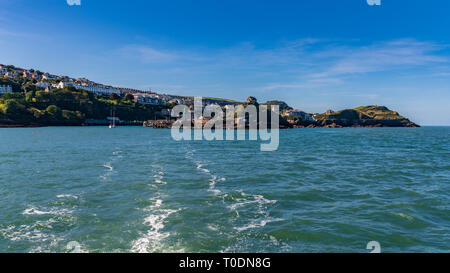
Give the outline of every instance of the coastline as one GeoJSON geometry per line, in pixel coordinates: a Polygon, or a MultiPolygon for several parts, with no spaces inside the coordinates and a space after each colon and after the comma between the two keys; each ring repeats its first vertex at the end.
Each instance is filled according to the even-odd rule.
{"type": "MultiPolygon", "coordinates": [[[[357,125],[345,126],[333,124],[329,125],[320,125],[312,124],[304,126],[305,125],[297,125],[290,127],[280,127],[279,129],[287,130],[288,129],[300,129],[323,128],[419,128],[423,126],[421,126],[414,123],[413,125],[399,126],[388,126],[380,124],[374,125],[357,125]]],[[[51,124],[47,125],[43,124],[0,124],[0,129],[5,128],[34,128],[57,127],[107,127],[107,124],[57,124],[59,125],[51,124]]],[[[134,124],[128,123],[126,124],[116,124],[117,127],[126,127],[130,126],[135,127],[146,127],[158,129],[171,129],[171,126],[167,125],[161,126],[146,126],[142,124],[134,124]]],[[[245,129],[248,130],[248,128],[245,129]]]]}

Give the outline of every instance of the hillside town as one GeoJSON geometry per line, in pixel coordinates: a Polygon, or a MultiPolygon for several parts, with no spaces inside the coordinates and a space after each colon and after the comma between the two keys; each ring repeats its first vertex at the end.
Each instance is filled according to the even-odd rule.
{"type": "MultiPolygon", "coordinates": [[[[0,64],[0,78],[11,79],[21,78],[34,85],[37,90],[44,90],[49,92],[55,89],[62,89],[66,87],[73,87],[77,89],[84,90],[99,95],[110,96],[111,94],[115,94],[119,96],[124,96],[130,93],[133,97],[135,102],[140,104],[157,105],[166,106],[170,104],[188,104],[193,100],[189,98],[160,94],[150,91],[139,90],[130,88],[116,87],[106,85],[94,82],[84,78],[73,78],[66,76],[55,75],[38,71],[40,70],[18,68],[11,65],[4,65],[0,64]]],[[[7,93],[13,93],[14,91],[12,85],[2,84],[0,86],[0,94],[7,93]]]]}
{"type": "MultiPolygon", "coordinates": [[[[36,90],[40,90],[50,92],[56,89],[63,89],[66,87],[71,87],[93,93],[100,96],[110,96],[113,94],[120,96],[132,95],[135,103],[146,105],[154,105],[167,107],[182,104],[189,106],[192,110],[195,98],[191,97],[179,96],[175,95],[161,94],[147,90],[142,90],[120,87],[115,87],[98,83],[85,78],[72,78],[68,76],[55,75],[37,70],[33,69],[25,69],[16,67],[12,65],[6,65],[0,64],[0,79],[16,79],[25,80],[28,85],[32,84],[36,90]]],[[[236,105],[240,102],[222,99],[206,98],[204,100],[205,106],[215,104],[223,108],[227,105],[236,105]]],[[[15,90],[11,85],[5,84],[0,84],[0,94],[17,92],[22,90],[15,90]]]]}
{"type": "MultiPolygon", "coordinates": [[[[142,124],[150,119],[155,120],[170,121],[172,116],[171,109],[176,105],[185,105],[192,109],[194,108],[194,97],[181,96],[157,93],[150,90],[141,90],[129,88],[116,87],[98,83],[85,78],[72,78],[68,76],[55,75],[37,70],[19,68],[12,65],[6,65],[0,64],[0,95],[17,93],[22,95],[28,101],[24,105],[16,100],[16,104],[6,100],[1,103],[9,105],[3,107],[4,117],[8,117],[11,122],[16,119],[14,115],[15,111],[21,111],[23,115],[36,122],[40,120],[46,123],[63,124],[71,123],[78,124],[102,124],[101,119],[111,119],[105,109],[120,108],[123,116],[113,118],[119,121],[122,117],[127,124],[142,124]],[[57,90],[66,90],[76,92],[71,95],[77,97],[80,91],[85,91],[96,96],[78,101],[81,106],[86,99],[96,100],[98,107],[102,108],[103,113],[84,105],[85,112],[81,112],[78,106],[72,105],[70,110],[59,109],[57,105],[47,103],[52,100],[44,98],[46,94],[55,98],[59,96],[57,90]],[[38,109],[32,105],[44,107],[47,109],[38,109]],[[27,107],[28,111],[22,111],[27,107]],[[62,114],[66,115],[64,120],[62,114]]],[[[336,112],[329,110],[322,114],[317,113],[312,114],[298,109],[294,109],[282,101],[269,101],[262,104],[271,105],[278,105],[280,110],[280,126],[287,128],[320,127],[346,127],[351,126],[355,127],[362,126],[408,126],[413,127],[418,126],[405,118],[383,106],[376,106],[360,107],[353,109],[347,109],[336,112]]],[[[226,99],[210,98],[202,98],[203,107],[218,106],[225,112],[229,106],[258,104],[255,97],[249,97],[245,103],[226,99]]],[[[201,117],[204,122],[212,118],[201,117]]],[[[61,101],[54,101],[55,104],[62,103],[61,101]]]]}
{"type": "MultiPolygon", "coordinates": [[[[102,84],[91,81],[85,78],[73,78],[66,76],[55,75],[37,70],[20,68],[10,65],[0,65],[0,78],[11,79],[20,78],[25,79],[36,87],[36,90],[44,90],[49,92],[55,89],[63,89],[66,87],[71,87],[93,93],[97,95],[108,96],[115,94],[119,96],[125,96],[128,94],[132,94],[134,102],[141,104],[148,105],[171,106],[181,104],[188,105],[191,109],[195,98],[163,94],[159,94],[155,92],[119,87],[115,87],[102,84]]],[[[306,121],[314,121],[313,116],[297,109],[293,109],[289,107],[289,109],[285,109],[281,114],[285,117],[291,117],[294,119],[302,119],[306,121]]],[[[212,105],[218,105],[225,110],[228,105],[236,105],[240,103],[228,100],[212,99],[204,99],[205,106],[212,105]]],[[[0,87],[0,94],[7,93],[13,93],[13,89],[11,85],[3,84],[0,87]]]]}

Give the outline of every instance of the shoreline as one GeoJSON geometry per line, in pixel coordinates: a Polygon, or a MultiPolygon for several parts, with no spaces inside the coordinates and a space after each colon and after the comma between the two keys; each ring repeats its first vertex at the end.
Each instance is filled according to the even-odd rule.
{"type": "MultiPolygon", "coordinates": [[[[279,128],[280,130],[297,129],[301,129],[324,128],[382,128],[420,128],[423,127],[418,125],[416,126],[401,126],[367,125],[338,126],[328,125],[323,126],[313,125],[303,126],[285,127],[279,128]]],[[[29,125],[25,124],[0,124],[0,129],[11,128],[34,128],[57,127],[108,127],[108,125],[102,124],[81,124],[77,125],[73,124],[48,125],[34,124],[29,125]]],[[[171,129],[171,127],[152,127],[140,125],[127,124],[121,125],[116,124],[116,127],[139,127],[159,129],[171,129]]],[[[223,130],[227,130],[224,127],[223,130]]],[[[234,130],[238,130],[235,127],[234,130]]],[[[245,130],[249,130],[247,127],[245,130]]],[[[440,125],[436,127],[441,127],[440,125]]]]}

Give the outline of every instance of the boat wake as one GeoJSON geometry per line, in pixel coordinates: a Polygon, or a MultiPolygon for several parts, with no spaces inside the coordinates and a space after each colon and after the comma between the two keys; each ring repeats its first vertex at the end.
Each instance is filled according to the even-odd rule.
{"type": "Polygon", "coordinates": [[[147,231],[143,232],[140,238],[139,238],[132,243],[131,251],[137,253],[171,252],[182,252],[182,250],[169,247],[163,242],[172,234],[169,232],[164,230],[166,221],[169,216],[179,211],[181,209],[174,209],[164,206],[164,201],[165,195],[163,190],[168,183],[164,180],[165,171],[158,165],[152,165],[153,179],[153,184],[151,184],[152,188],[156,190],[155,197],[149,199],[153,204],[143,209],[146,215],[142,223],[147,227],[147,231]]]}
{"type": "Polygon", "coordinates": [[[30,204],[22,213],[25,218],[17,224],[13,223],[6,227],[7,228],[0,229],[0,236],[11,241],[11,243],[26,244],[31,245],[31,247],[22,251],[33,252],[64,252],[65,250],[66,233],[75,225],[77,219],[73,215],[73,209],[54,207],[38,207],[30,204]]]}
{"type": "Polygon", "coordinates": [[[136,240],[133,244],[132,248],[132,252],[142,253],[161,252],[167,252],[167,249],[164,244],[163,240],[170,236],[170,232],[164,232],[163,230],[165,226],[164,223],[167,218],[172,214],[177,212],[179,210],[169,209],[162,209],[163,200],[157,198],[152,205],[144,210],[150,213],[144,220],[144,224],[148,226],[149,230],[140,238],[136,240]]]}
{"type": "MultiPolygon", "coordinates": [[[[236,243],[224,248],[223,252],[244,251],[249,251],[251,248],[251,242],[243,242],[247,236],[251,236],[271,223],[284,221],[284,219],[279,217],[274,217],[270,214],[270,210],[278,201],[265,198],[262,194],[247,194],[243,189],[231,191],[223,190],[227,188],[218,189],[217,186],[222,182],[226,181],[226,178],[221,177],[208,168],[208,162],[199,160],[195,156],[195,150],[188,150],[185,157],[194,163],[196,168],[201,174],[209,176],[209,184],[208,191],[211,192],[221,200],[221,205],[234,213],[234,217],[228,218],[229,226],[233,230],[229,230],[221,224],[217,224],[211,223],[207,226],[209,230],[219,233],[225,232],[229,234],[232,238],[236,238],[236,243]]],[[[272,245],[280,246],[284,249],[290,249],[289,245],[280,242],[273,236],[266,236],[266,246],[272,245]]]]}
{"type": "Polygon", "coordinates": [[[109,181],[111,176],[116,173],[115,169],[113,165],[114,162],[122,158],[121,152],[123,152],[118,148],[115,149],[117,150],[113,152],[112,155],[107,162],[105,162],[102,166],[107,169],[106,170],[104,174],[99,176],[100,179],[104,181],[109,181]]]}
{"type": "Polygon", "coordinates": [[[196,169],[204,173],[209,175],[209,180],[208,178],[209,184],[209,186],[208,191],[213,193],[215,195],[219,195],[223,192],[222,191],[216,188],[217,181],[218,182],[222,182],[226,181],[226,178],[217,176],[217,175],[212,174],[210,170],[204,167],[204,163],[200,161],[196,161],[194,162],[196,165],[196,169]]]}

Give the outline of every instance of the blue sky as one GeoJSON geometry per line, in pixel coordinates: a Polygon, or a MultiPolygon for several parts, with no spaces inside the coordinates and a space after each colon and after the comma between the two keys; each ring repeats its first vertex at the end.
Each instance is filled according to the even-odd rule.
{"type": "Polygon", "coordinates": [[[81,4],[69,5],[66,0],[0,0],[0,62],[75,77],[85,77],[101,83],[174,94],[219,97],[242,100],[251,95],[262,101],[277,99],[286,101],[291,106],[310,112],[323,112],[328,109],[341,109],[365,105],[385,105],[423,125],[450,125],[450,15],[450,0],[419,1],[381,0],[381,6],[369,6],[365,0],[309,0],[283,1],[217,0],[175,1],[171,0],[151,1],[123,1],[81,0],[81,4]]]}

